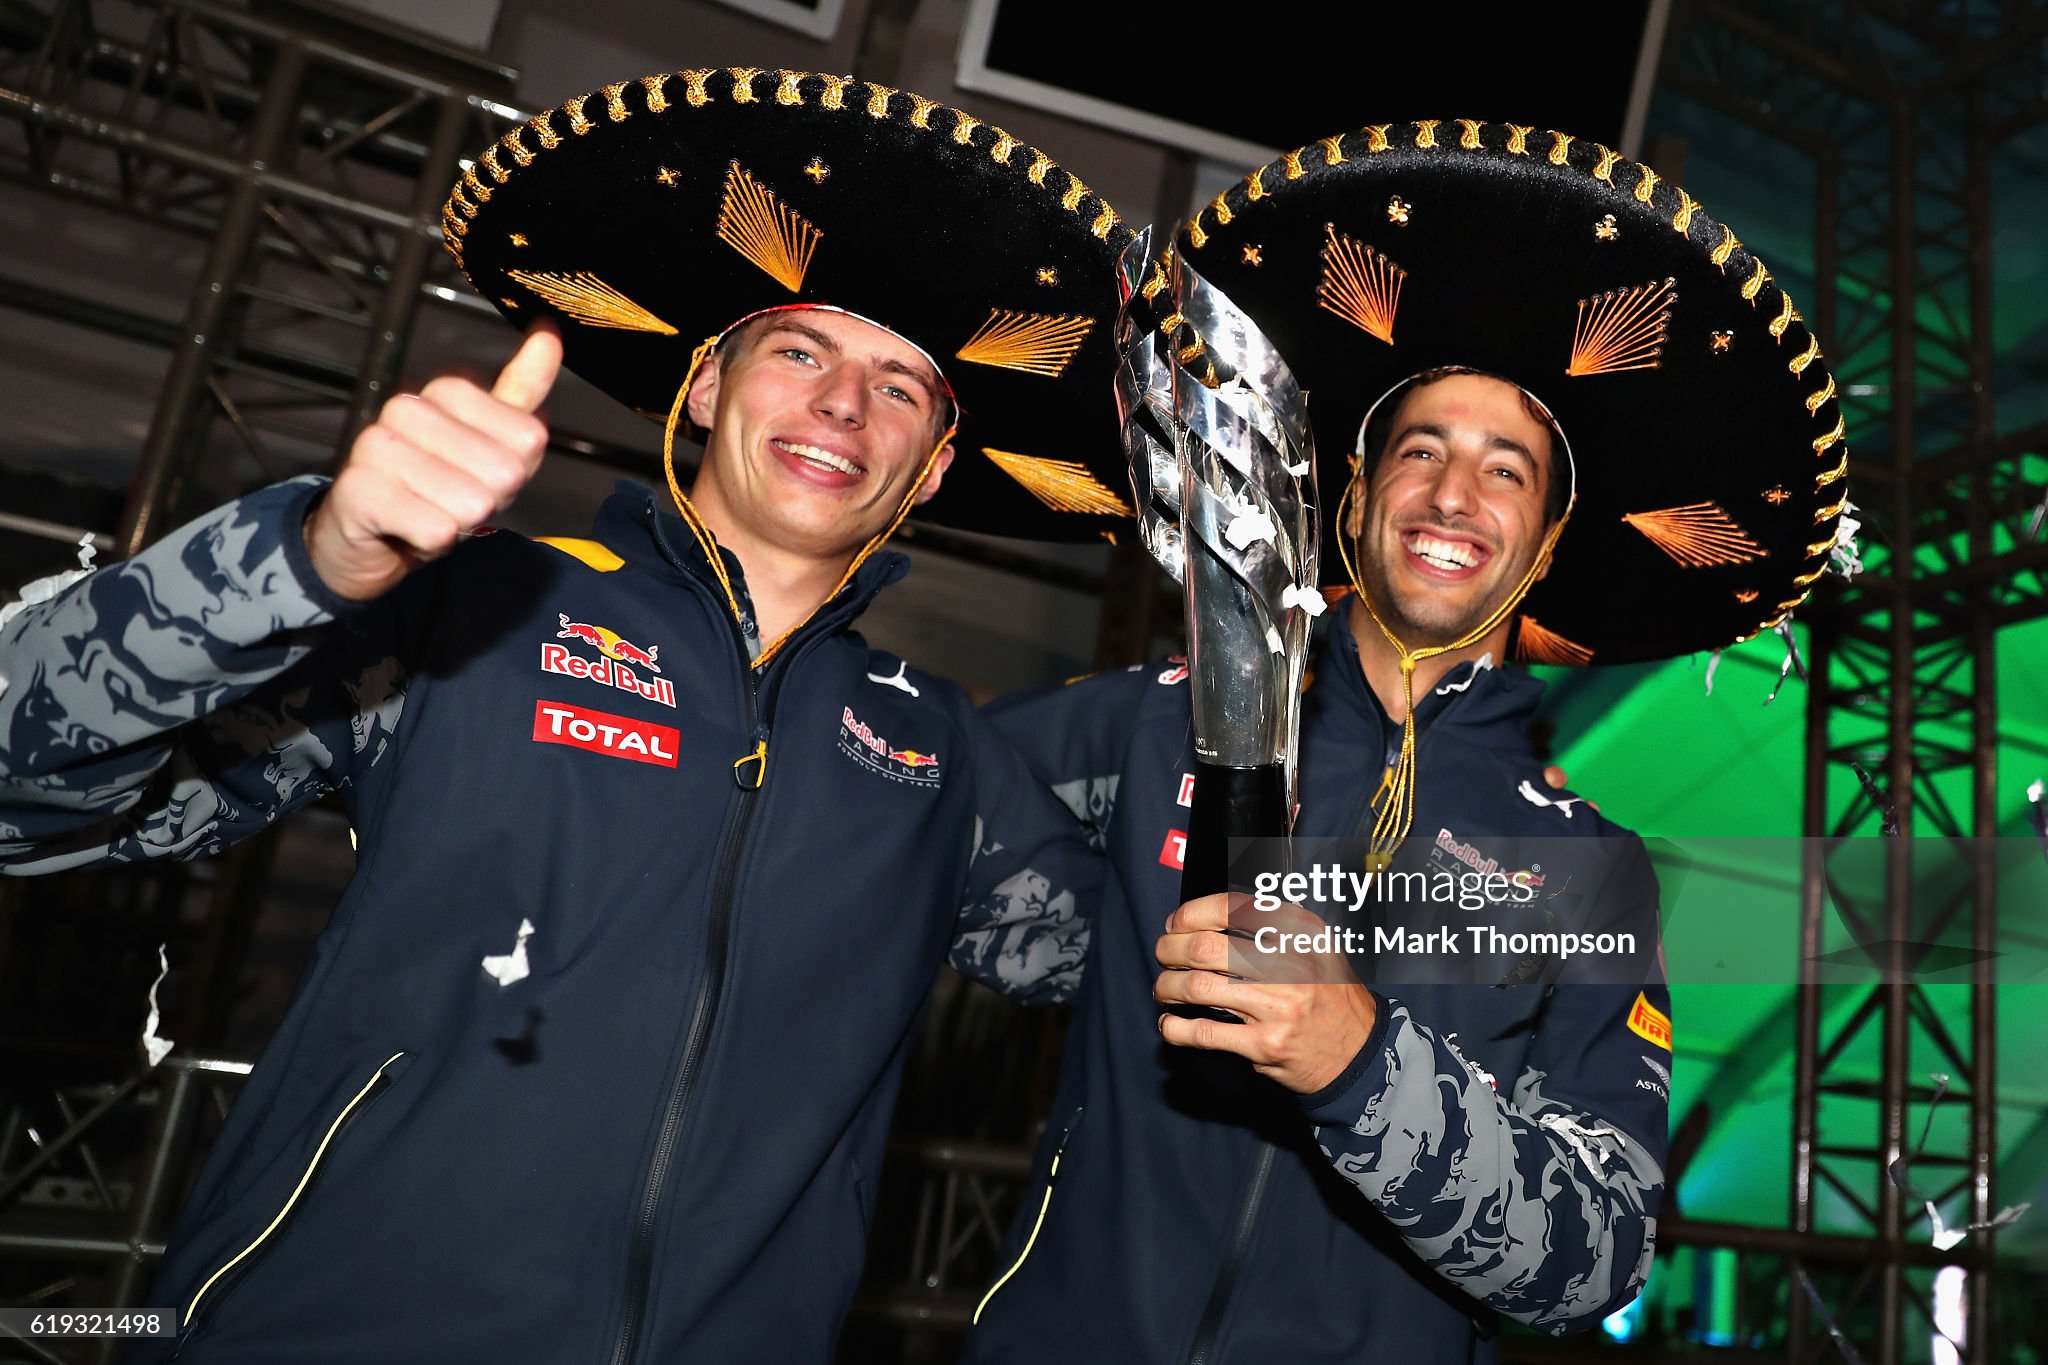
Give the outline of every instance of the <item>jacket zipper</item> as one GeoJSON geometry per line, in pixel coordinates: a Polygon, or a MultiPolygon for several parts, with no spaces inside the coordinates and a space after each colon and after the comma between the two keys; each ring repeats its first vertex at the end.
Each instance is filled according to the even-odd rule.
{"type": "Polygon", "coordinates": [[[388,1068],[407,1054],[401,1050],[380,1066],[334,1118],[288,1198],[270,1222],[247,1246],[217,1269],[196,1291],[184,1311],[180,1324],[182,1331],[189,1333],[200,1305],[215,1285],[245,1260],[255,1254],[287,1220],[311,1183],[327,1151],[348,1121],[389,1084],[388,1068]]]}
{"type": "Polygon", "coordinates": [[[978,1324],[981,1314],[996,1294],[1021,1268],[1033,1249],[1036,1238],[1043,1226],[1064,1153],[1074,1130],[1082,1115],[1083,1107],[1077,1106],[1063,1130],[1049,1167],[1047,1180],[1036,1219],[1024,1245],[1015,1262],[993,1283],[975,1309],[970,1325],[978,1324]]]}
{"type": "MultiPolygon", "coordinates": [[[[765,781],[770,724],[758,694],[762,679],[751,664],[744,637],[722,602],[713,602],[713,610],[727,619],[741,668],[747,731],[755,747],[735,760],[733,767],[738,794],[720,845],[706,945],[706,973],[699,987],[681,1055],[673,1075],[657,1144],[646,1175],[627,1268],[627,1289],[619,1329],[609,1359],[612,1365],[629,1365],[635,1356],[653,1271],[653,1248],[665,1186],[679,1137],[688,1117],[696,1080],[723,994],[729,945],[733,888],[758,792],[765,781]]],[[[777,660],[781,678],[787,677],[800,654],[844,617],[843,610],[805,624],[809,634],[777,660]]],[[[673,563],[681,563],[655,520],[654,538],[673,563]]],[[[694,574],[688,577],[701,593],[707,591],[694,574]]],[[[770,696],[765,711],[772,714],[774,698],[770,696]]]]}
{"type": "Polygon", "coordinates": [[[1210,1365],[1224,1316],[1228,1308],[1247,1253],[1277,1149],[1273,1143],[1263,1140],[1239,1206],[1231,1239],[1217,1273],[1206,1307],[1187,1359],[1187,1365],[1210,1365]]]}

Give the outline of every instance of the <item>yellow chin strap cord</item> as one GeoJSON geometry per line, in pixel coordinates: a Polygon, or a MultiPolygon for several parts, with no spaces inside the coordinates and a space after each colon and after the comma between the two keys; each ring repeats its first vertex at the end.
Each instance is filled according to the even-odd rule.
{"type": "MultiPolygon", "coordinates": [[[[696,347],[669,411],[663,436],[663,463],[667,483],[680,515],[692,532],[720,585],[736,623],[742,619],[742,612],[714,536],[683,491],[675,473],[673,446],[692,384],[705,359],[714,351],[721,337],[712,336],[696,347]]],[[[957,432],[957,421],[950,424],[923,462],[916,479],[905,492],[889,523],[860,549],[820,606],[838,596],[862,565],[902,525],[942,453],[957,432]]],[[[764,647],[752,667],[763,668],[817,608],[764,647]]]]}
{"type": "Polygon", "coordinates": [[[1432,657],[1471,646],[1491,633],[1511,614],[1539,578],[1570,516],[1576,497],[1571,497],[1563,514],[1547,534],[1539,552],[1513,592],[1475,628],[1451,644],[1410,650],[1385,623],[1364,587],[1352,555],[1347,512],[1361,481],[1356,471],[1339,502],[1336,519],[1340,552],[1349,580],[1370,618],[1397,652],[1402,675],[1404,708],[1402,740],[1398,758],[1387,770],[1371,802],[1375,817],[1367,859],[1368,870],[1383,871],[1412,829],[1416,760],[1413,677],[1418,663],[1432,657]]]}

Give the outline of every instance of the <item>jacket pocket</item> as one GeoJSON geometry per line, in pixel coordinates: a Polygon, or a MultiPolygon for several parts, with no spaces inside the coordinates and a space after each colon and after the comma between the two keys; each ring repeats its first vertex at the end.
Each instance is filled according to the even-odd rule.
{"type": "Polygon", "coordinates": [[[198,1315],[203,1305],[211,1315],[267,1249],[276,1244],[286,1225],[303,1204],[304,1198],[344,1129],[390,1085],[394,1066],[409,1055],[401,1050],[382,1063],[334,1115],[291,1190],[263,1230],[209,1275],[185,1304],[179,1318],[180,1348],[202,1322],[198,1315]]]}
{"type": "Polygon", "coordinates": [[[1039,1208],[1025,1243],[1014,1262],[988,1289],[974,1311],[972,1323],[978,1323],[981,1315],[990,1302],[1009,1280],[1017,1274],[1029,1257],[1045,1221],[1066,1150],[1083,1113],[1083,1107],[1077,1105],[1064,1128],[1050,1164],[1039,1208]]]}

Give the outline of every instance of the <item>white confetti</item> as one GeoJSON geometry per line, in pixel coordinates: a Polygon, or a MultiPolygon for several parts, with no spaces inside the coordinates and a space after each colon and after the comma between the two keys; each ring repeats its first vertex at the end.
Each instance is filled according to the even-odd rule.
{"type": "Polygon", "coordinates": [[[2037,779],[2027,787],[2027,795],[2030,803],[2038,804],[2043,800],[2044,790],[2048,790],[2048,784],[2044,784],[2043,780],[2037,779]]]}
{"type": "Polygon", "coordinates": [[[149,988],[148,997],[150,1006],[143,1030],[142,1043],[152,1068],[158,1065],[175,1047],[174,1041],[159,1036],[157,1031],[162,1021],[158,1001],[158,989],[168,974],[168,966],[166,945],[159,944],[160,973],[149,988]]]}
{"type": "Polygon", "coordinates": [[[1539,792],[1525,779],[1520,784],[1519,793],[1524,799],[1537,806],[1552,807],[1560,809],[1567,819],[1573,818],[1575,812],[1570,808],[1586,798],[1568,798],[1556,799],[1550,798],[1539,792]]]}
{"type": "Polygon", "coordinates": [[[531,974],[525,942],[536,931],[530,920],[522,919],[514,948],[510,954],[486,956],[482,961],[483,970],[503,987],[516,983],[531,974]]]}
{"type": "Polygon", "coordinates": [[[1274,523],[1264,511],[1256,508],[1248,508],[1237,513],[1225,531],[1225,538],[1233,547],[1241,551],[1258,542],[1272,543],[1276,539],[1277,529],[1274,523]]]}
{"type": "Polygon", "coordinates": [[[1269,624],[1266,630],[1266,639],[1271,653],[1283,657],[1286,653],[1283,641],[1277,630],[1269,624]]]}
{"type": "Polygon", "coordinates": [[[1282,593],[1280,601],[1281,608],[1298,607],[1312,618],[1319,616],[1326,610],[1327,605],[1319,589],[1313,586],[1290,584],[1282,593]]]}
{"type": "Polygon", "coordinates": [[[1714,676],[1721,658],[1721,651],[1717,650],[1711,654],[1706,670],[1704,679],[1705,689],[1705,695],[1711,697],[1713,689],[1714,676]]]}
{"type": "Polygon", "coordinates": [[[1862,523],[1850,514],[1856,510],[1855,504],[1845,501],[1843,511],[1839,518],[1836,541],[1830,552],[1832,569],[1845,579],[1853,578],[1861,569],[1860,553],[1855,540],[1862,523]]]}
{"type": "Polygon", "coordinates": [[[1298,464],[1286,466],[1288,473],[1292,476],[1298,478],[1305,477],[1309,472],[1312,466],[1312,461],[1304,460],[1298,464]]]}

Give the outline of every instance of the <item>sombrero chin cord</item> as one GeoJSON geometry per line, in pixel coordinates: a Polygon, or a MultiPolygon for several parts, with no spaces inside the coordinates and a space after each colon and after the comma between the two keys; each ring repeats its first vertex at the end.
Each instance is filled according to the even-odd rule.
{"type": "Polygon", "coordinates": [[[1341,497],[1336,516],[1340,554],[1348,577],[1368,616],[1399,655],[1404,705],[1402,741],[1397,760],[1387,770],[1370,803],[1376,814],[1367,857],[1368,870],[1384,870],[1410,831],[1413,817],[1416,758],[1413,676],[1417,665],[1425,659],[1471,646],[1491,633],[1517,608],[1544,569],[1576,501],[1575,494],[1545,538],[1539,552],[1512,593],[1474,629],[1450,644],[1411,650],[1394,633],[1380,615],[1364,587],[1351,552],[1351,536],[1345,532],[1348,507],[1356,495],[1360,480],[1355,473],[1341,497]]]}
{"type": "MultiPolygon", "coordinates": [[[[723,591],[735,622],[742,620],[742,612],[715,538],[680,486],[674,467],[673,444],[692,384],[705,359],[715,350],[721,336],[712,336],[696,347],[668,413],[663,440],[663,465],[668,487],[681,517],[695,537],[723,591]]],[[[831,601],[846,587],[862,564],[894,534],[909,513],[938,460],[957,432],[957,422],[951,423],[922,463],[916,479],[906,490],[889,523],[863,546],[819,606],[831,601]]],[[[767,664],[794,633],[814,615],[817,608],[764,647],[752,666],[758,670],[767,664]]]]}

